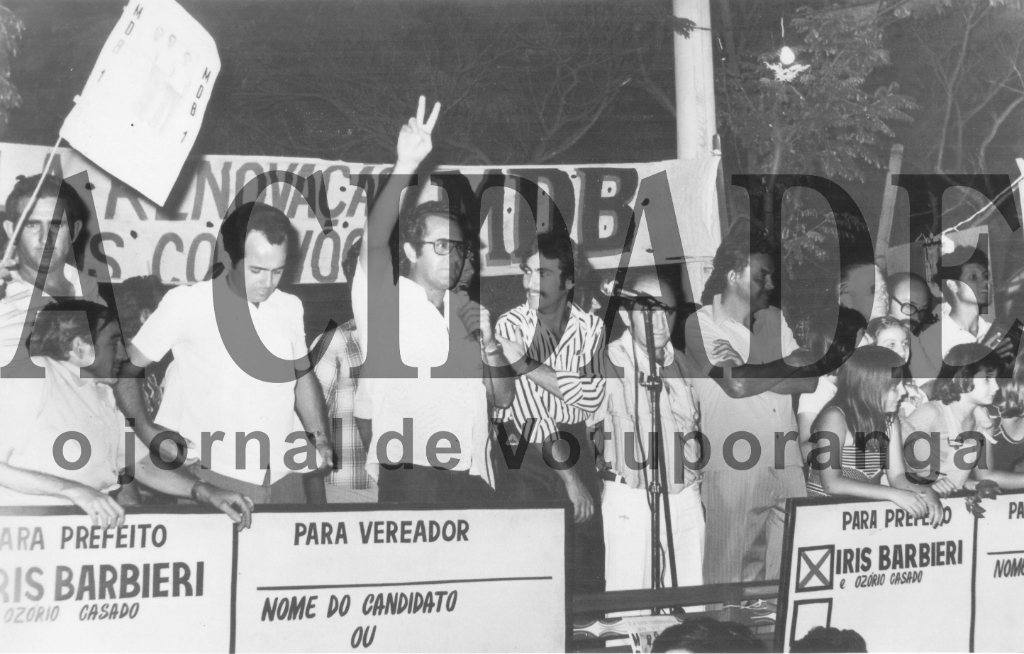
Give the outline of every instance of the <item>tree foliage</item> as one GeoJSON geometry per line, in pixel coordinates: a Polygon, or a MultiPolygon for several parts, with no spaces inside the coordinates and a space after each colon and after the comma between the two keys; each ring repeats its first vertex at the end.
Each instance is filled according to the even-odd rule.
{"type": "Polygon", "coordinates": [[[5,133],[8,125],[10,112],[21,105],[21,98],[17,89],[11,81],[11,61],[17,54],[17,49],[23,28],[21,21],[7,8],[0,6],[0,136],[5,133]]]}
{"type": "Polygon", "coordinates": [[[833,179],[864,181],[866,169],[883,167],[888,144],[894,135],[893,123],[910,121],[909,111],[916,106],[912,97],[900,93],[896,83],[869,88],[869,78],[873,72],[889,64],[889,55],[883,46],[882,33],[875,22],[863,20],[863,10],[839,10],[799,14],[791,23],[798,41],[793,48],[798,58],[795,66],[807,66],[790,80],[781,79],[769,65],[778,62],[778,50],[741,54],[735,65],[718,69],[718,103],[723,131],[734,140],[745,155],[747,172],[773,176],[782,173],[820,174],[833,179]]]}

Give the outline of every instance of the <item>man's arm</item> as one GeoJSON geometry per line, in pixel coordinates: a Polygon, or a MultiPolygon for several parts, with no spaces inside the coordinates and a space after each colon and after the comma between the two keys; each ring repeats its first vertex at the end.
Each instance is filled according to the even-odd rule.
{"type": "Polygon", "coordinates": [[[509,348],[505,355],[512,363],[513,370],[529,379],[543,389],[568,405],[590,413],[597,411],[604,397],[605,385],[603,360],[605,353],[603,330],[599,328],[585,347],[588,360],[582,371],[556,371],[548,365],[526,357],[526,345],[521,339],[498,337],[504,348],[509,348]]]}
{"type": "Polygon", "coordinates": [[[781,359],[761,364],[744,363],[743,359],[732,347],[724,335],[718,332],[709,322],[701,323],[698,313],[687,319],[685,330],[686,353],[695,368],[718,384],[728,396],[735,399],[755,396],[768,391],[784,394],[814,392],[820,372],[817,365],[806,365],[807,355],[793,354],[801,365],[791,366],[781,359]],[[790,379],[798,373],[812,375],[806,378],[790,379]]]}
{"type": "Polygon", "coordinates": [[[0,486],[25,494],[58,497],[68,500],[83,510],[92,520],[93,524],[105,528],[123,523],[124,511],[112,497],[79,483],[44,473],[27,470],[12,466],[6,463],[0,463],[0,486]]]}
{"type": "Polygon", "coordinates": [[[334,462],[333,448],[328,438],[327,415],[327,408],[320,385],[315,375],[306,373],[298,378],[295,389],[295,408],[306,431],[315,435],[315,444],[317,450],[323,458],[320,469],[332,469],[334,462]]]}
{"type": "MultiPolygon", "coordinates": [[[[157,435],[169,431],[154,422],[148,414],[142,385],[146,367],[154,363],[131,344],[128,349],[130,360],[123,363],[120,370],[120,377],[113,389],[117,405],[125,417],[132,420],[132,428],[146,446],[150,448],[157,435]]],[[[161,455],[165,461],[173,461],[178,455],[177,444],[171,439],[165,439],[161,444],[161,455]]]]}
{"type": "MultiPolygon", "coordinates": [[[[512,405],[515,395],[515,377],[511,375],[494,375],[485,367],[484,372],[484,382],[487,389],[488,399],[494,407],[504,409],[512,405]]],[[[501,349],[490,351],[485,347],[484,351],[485,363],[492,368],[504,369],[509,366],[509,362],[501,349]]]]}
{"type": "Polygon", "coordinates": [[[238,493],[223,490],[210,483],[198,480],[177,470],[164,470],[153,464],[149,456],[144,456],[137,461],[135,475],[139,482],[160,492],[182,498],[192,498],[217,509],[229,516],[241,529],[251,526],[251,511],[254,505],[251,499],[238,493]]]}
{"type": "Polygon", "coordinates": [[[401,194],[408,185],[419,166],[432,149],[431,133],[439,115],[440,103],[435,103],[429,119],[425,119],[425,98],[420,95],[416,118],[412,118],[400,131],[397,147],[397,160],[391,175],[374,204],[367,219],[361,246],[359,261],[369,280],[376,280],[385,275],[392,275],[391,249],[389,243],[390,237],[399,217],[401,194]]]}
{"type": "Polygon", "coordinates": [[[372,419],[360,418],[355,417],[354,419],[359,436],[365,450],[368,452],[372,438],[372,419]]]}

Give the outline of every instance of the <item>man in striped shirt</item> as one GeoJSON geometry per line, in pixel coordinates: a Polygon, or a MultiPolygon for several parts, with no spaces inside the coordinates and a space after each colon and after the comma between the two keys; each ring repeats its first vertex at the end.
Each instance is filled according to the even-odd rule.
{"type": "Polygon", "coordinates": [[[596,473],[595,449],[586,432],[586,421],[600,406],[606,392],[602,364],[605,346],[603,322],[570,302],[581,259],[568,235],[544,233],[522,252],[523,285],[528,301],[500,316],[495,331],[516,374],[515,397],[511,406],[494,412],[506,436],[498,436],[508,468],[500,494],[512,502],[568,499],[574,507],[576,592],[603,592],[603,531],[600,514],[600,482],[596,473]],[[529,444],[524,453],[519,444],[520,438],[529,444]],[[509,441],[515,441],[513,455],[509,441]]]}

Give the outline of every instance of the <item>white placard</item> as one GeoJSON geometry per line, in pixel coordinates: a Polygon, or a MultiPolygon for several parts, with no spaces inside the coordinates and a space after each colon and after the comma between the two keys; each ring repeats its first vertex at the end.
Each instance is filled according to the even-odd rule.
{"type": "Polygon", "coordinates": [[[127,184],[160,206],[164,204],[196,139],[220,66],[220,61],[214,40],[188,13],[172,0],[132,0],[109,36],[81,94],[59,132],[72,146],[111,175],[127,184]]]}
{"type": "Polygon", "coordinates": [[[916,652],[968,652],[970,644],[972,572],[974,568],[974,518],[959,497],[944,502],[944,522],[938,529],[912,517],[893,503],[834,500],[790,500],[776,636],[776,645],[788,652],[793,641],[802,638],[812,627],[823,626],[855,630],[865,639],[869,651],[916,652]]]}
{"type": "Polygon", "coordinates": [[[567,637],[565,567],[566,511],[561,508],[542,509],[321,511],[254,514],[252,528],[239,534],[237,590],[235,604],[235,650],[239,652],[274,651],[332,652],[358,650],[391,652],[564,651],[567,637]]]}
{"type": "Polygon", "coordinates": [[[973,651],[1016,652],[1024,649],[1024,622],[1021,618],[1019,606],[1020,599],[1024,594],[1024,494],[1018,493],[982,501],[985,515],[978,520],[977,563],[975,594],[976,600],[973,651]]]}
{"type": "Polygon", "coordinates": [[[230,644],[230,612],[233,540],[233,523],[221,513],[129,513],[122,528],[103,531],[77,509],[36,509],[37,515],[17,515],[18,509],[0,508],[0,651],[51,652],[193,652],[226,651],[230,644]]]}

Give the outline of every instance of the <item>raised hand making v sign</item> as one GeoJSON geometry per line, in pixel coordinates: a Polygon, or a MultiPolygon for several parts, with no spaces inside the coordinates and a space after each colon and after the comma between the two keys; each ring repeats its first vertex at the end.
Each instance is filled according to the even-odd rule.
{"type": "Polygon", "coordinates": [[[425,98],[420,97],[416,115],[403,125],[398,136],[396,166],[367,219],[359,265],[352,279],[352,304],[359,340],[367,359],[361,371],[354,412],[361,433],[370,435],[366,471],[378,481],[380,502],[436,502],[483,499],[490,495],[493,482],[486,453],[489,439],[488,402],[508,407],[514,395],[514,383],[511,377],[492,378],[483,363],[502,368],[508,363],[494,335],[488,311],[463,294],[453,293],[468,255],[464,221],[443,202],[418,202],[415,173],[432,149],[431,134],[441,112],[437,102],[427,118],[425,98]],[[399,226],[400,277],[395,281],[390,238],[399,220],[401,193],[412,185],[412,193],[399,226]],[[413,431],[400,442],[380,437],[386,433],[407,433],[413,431]]]}

